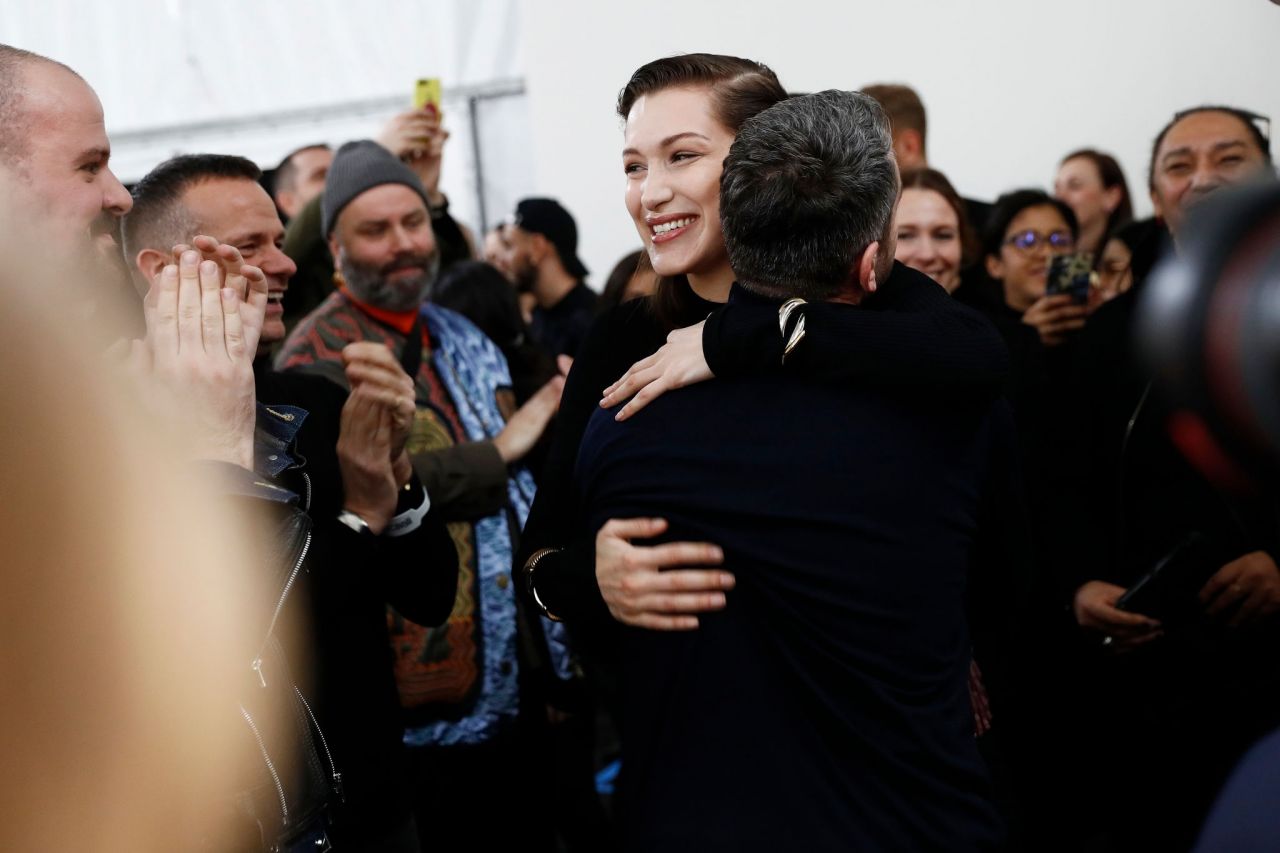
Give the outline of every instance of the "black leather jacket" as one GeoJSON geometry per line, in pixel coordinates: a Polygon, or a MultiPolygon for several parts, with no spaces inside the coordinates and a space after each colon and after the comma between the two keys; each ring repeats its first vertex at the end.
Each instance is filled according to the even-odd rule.
{"type": "Polygon", "coordinates": [[[220,465],[225,491],[245,510],[266,541],[261,544],[262,568],[269,580],[270,599],[252,612],[254,629],[239,700],[239,712],[245,724],[244,748],[253,756],[251,774],[236,794],[233,850],[327,850],[328,810],[342,796],[342,780],[307,696],[297,682],[286,646],[287,627],[312,542],[312,523],[306,511],[310,502],[310,481],[289,452],[293,437],[306,414],[301,408],[259,406],[255,445],[255,473],[230,465],[220,465]]]}

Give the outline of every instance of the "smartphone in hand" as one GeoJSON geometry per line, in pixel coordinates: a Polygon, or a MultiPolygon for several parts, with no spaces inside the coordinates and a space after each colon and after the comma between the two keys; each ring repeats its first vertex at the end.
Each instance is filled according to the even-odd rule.
{"type": "Polygon", "coordinates": [[[1087,303],[1095,275],[1092,270],[1093,256],[1089,253],[1058,254],[1052,257],[1047,275],[1046,288],[1046,295],[1068,294],[1077,303],[1082,304],[1087,303]]]}
{"type": "Polygon", "coordinates": [[[439,78],[420,78],[415,83],[413,97],[413,105],[415,109],[423,109],[429,105],[433,106],[437,116],[442,117],[441,103],[442,99],[442,86],[439,78]]]}

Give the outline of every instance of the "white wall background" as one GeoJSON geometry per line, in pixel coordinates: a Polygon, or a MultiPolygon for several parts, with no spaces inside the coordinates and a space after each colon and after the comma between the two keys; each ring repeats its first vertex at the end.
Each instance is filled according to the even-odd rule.
{"type": "Polygon", "coordinates": [[[1061,154],[1087,144],[1118,155],[1143,212],[1149,211],[1143,180],[1151,137],[1176,109],[1206,101],[1236,104],[1280,118],[1280,0],[1074,0],[1065,4],[1017,0],[691,0],[678,4],[641,4],[586,0],[63,0],[4,0],[0,5],[0,40],[56,57],[82,72],[102,97],[120,176],[135,180],[166,156],[183,151],[239,152],[269,168],[296,145],[371,135],[408,100],[413,80],[424,75],[444,78],[446,123],[452,131],[442,183],[460,220],[479,226],[472,146],[460,92],[523,84],[527,94],[482,105],[481,154],[488,188],[485,199],[489,222],[508,212],[515,199],[535,192],[559,197],[579,220],[584,259],[598,288],[617,259],[640,244],[623,209],[619,122],[612,113],[617,93],[635,67],[658,56],[691,51],[734,53],[765,61],[791,90],[854,88],[870,82],[909,82],[921,92],[930,115],[930,159],[967,195],[988,199],[1013,186],[1049,185],[1061,154]]]}
{"type": "MultiPolygon", "coordinates": [[[[108,133],[113,141],[112,167],[125,182],[137,180],[161,160],[180,152],[238,153],[269,169],[300,145],[374,136],[390,116],[408,107],[416,78],[441,77],[444,87],[445,124],[452,131],[441,181],[456,217],[478,227],[478,204],[474,194],[473,155],[464,92],[518,88],[524,70],[519,7],[516,0],[86,0],[4,0],[0,5],[0,41],[53,57],[75,68],[95,89],[104,105],[108,133]]],[[[529,191],[533,173],[526,144],[528,121],[523,96],[489,102],[483,114],[495,126],[485,147],[487,180],[503,197],[488,204],[505,208],[529,191]]]]}
{"type": "Polygon", "coordinates": [[[790,91],[857,87],[873,82],[908,82],[920,92],[929,113],[929,162],[946,172],[963,195],[988,199],[1017,186],[1049,187],[1061,155],[1088,144],[1115,153],[1124,168],[1141,212],[1149,213],[1144,177],[1152,138],[1177,109],[1206,102],[1226,102],[1274,117],[1280,133],[1280,7],[1267,0],[1077,0],[1055,3],[1032,0],[735,0],[687,0],[681,3],[605,3],[589,0],[524,0],[525,70],[531,110],[536,189],[560,198],[579,220],[583,257],[598,288],[617,259],[640,244],[622,204],[621,133],[612,109],[618,92],[636,67],[661,55],[699,51],[736,54],[768,63],[790,91]]]}

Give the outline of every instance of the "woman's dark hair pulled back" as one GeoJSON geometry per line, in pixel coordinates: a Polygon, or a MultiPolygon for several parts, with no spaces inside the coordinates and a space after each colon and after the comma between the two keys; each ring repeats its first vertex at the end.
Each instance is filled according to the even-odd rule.
{"type": "MultiPolygon", "coordinates": [[[[787,93],[772,70],[761,63],[737,57],[704,53],[694,53],[661,58],[639,67],[618,95],[617,114],[625,121],[636,101],[644,96],[675,87],[709,87],[712,104],[712,113],[722,125],[736,134],[746,120],[787,97],[787,93]]],[[[650,304],[661,323],[670,329],[687,323],[696,300],[685,275],[658,278],[650,304]]],[[[647,252],[641,256],[640,270],[648,269],[650,262],[647,252]]]]}

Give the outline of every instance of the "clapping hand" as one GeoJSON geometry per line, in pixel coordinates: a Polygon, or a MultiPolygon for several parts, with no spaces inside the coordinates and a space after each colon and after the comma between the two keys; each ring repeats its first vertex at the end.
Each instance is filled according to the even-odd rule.
{"type": "Polygon", "coordinates": [[[345,347],[342,354],[347,379],[354,395],[358,391],[369,396],[376,404],[385,410],[388,418],[388,452],[398,486],[408,482],[412,472],[406,446],[413,426],[416,409],[416,398],[414,382],[385,345],[373,342],[356,342],[345,347]]]}
{"type": "Polygon", "coordinates": [[[208,238],[196,238],[225,261],[202,259],[199,251],[180,248],[176,264],[167,265],[153,282],[143,304],[147,330],[145,341],[132,341],[128,358],[130,370],[152,415],[168,422],[181,437],[188,455],[194,459],[225,461],[252,470],[255,411],[255,389],[252,364],[265,313],[267,285],[260,269],[242,263],[233,247],[223,247],[208,238]]]}

